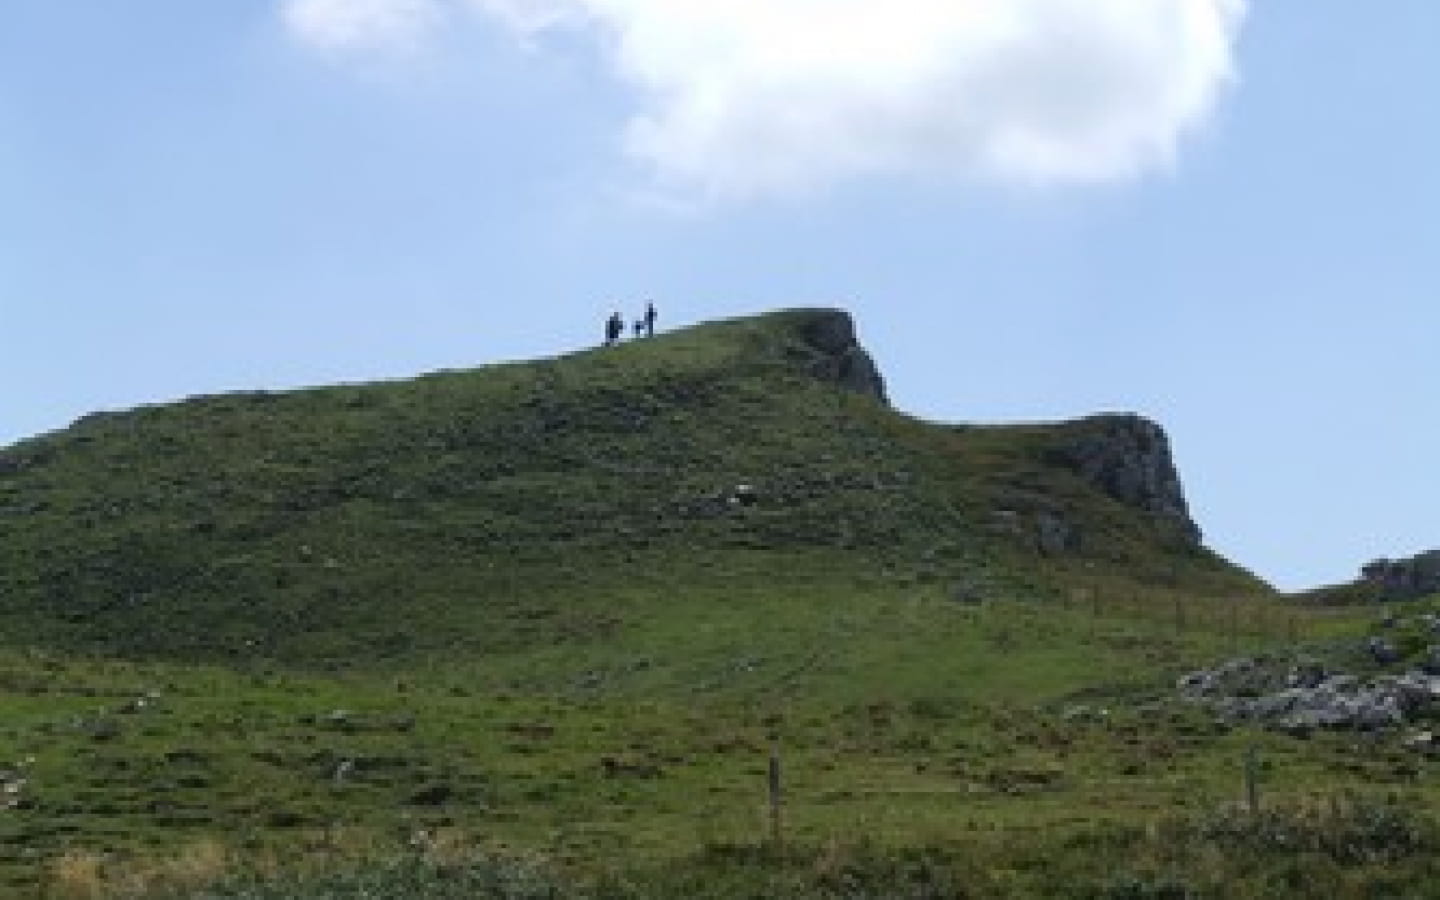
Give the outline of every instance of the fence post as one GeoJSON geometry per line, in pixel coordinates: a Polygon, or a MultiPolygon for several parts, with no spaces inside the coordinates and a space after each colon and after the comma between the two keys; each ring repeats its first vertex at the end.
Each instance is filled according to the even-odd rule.
{"type": "Polygon", "coordinates": [[[768,791],[771,844],[778,853],[783,847],[781,808],[782,800],[782,778],[779,736],[776,732],[772,737],[768,771],[768,791]]]}
{"type": "Polygon", "coordinates": [[[1247,810],[1252,816],[1258,814],[1259,810],[1258,765],[1258,751],[1256,745],[1252,743],[1247,747],[1244,765],[1245,786],[1247,810]]]}

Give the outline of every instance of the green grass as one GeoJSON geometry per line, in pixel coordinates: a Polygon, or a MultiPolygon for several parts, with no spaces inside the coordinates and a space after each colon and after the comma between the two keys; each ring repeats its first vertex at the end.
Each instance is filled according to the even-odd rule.
{"type": "Polygon", "coordinates": [[[781,591],[791,577],[845,594],[858,582],[949,583],[964,576],[1002,593],[1054,591],[1056,569],[1034,551],[1032,515],[1058,509],[1084,534],[1083,558],[1132,579],[1256,596],[1263,586],[1203,549],[1180,545],[1153,517],[1111,499],[1048,457],[1052,447],[1093,427],[1088,421],[1055,426],[956,428],[915,421],[811,373],[823,355],[803,340],[804,324],[826,314],[794,312],[709,325],[617,348],[386,384],[216,397],[83,419],[70,429],[11,447],[0,474],[0,610],[17,641],[125,656],[231,663],[259,657],[304,667],[416,663],[439,655],[465,659],[603,635],[620,609],[648,619],[655,611],[628,607],[628,597],[731,589],[781,591]],[[754,503],[729,503],[738,485],[754,486],[754,503]]]}
{"type": "MultiPolygon", "coordinates": [[[[1197,829],[1240,795],[1240,759],[1252,741],[1264,748],[1266,798],[1298,804],[1344,792],[1431,805],[1430,764],[1383,737],[1357,752],[1354,735],[1318,735],[1305,743],[1226,728],[1172,698],[1176,675],[1225,655],[1362,635],[1374,611],[1296,606],[1151,515],[1111,498],[1055,459],[1055,449],[1103,426],[1103,420],[1028,426],[949,426],[916,421],[819,376],[826,358],[803,337],[820,312],[796,311],[705,326],[608,350],[385,384],[207,398],[90,418],[0,453],[0,771],[25,780],[16,808],[0,810],[0,893],[215,889],[218,896],[355,895],[367,883],[420,896],[525,872],[522,888],[609,896],[861,896],[926,877],[983,896],[1032,895],[1084,883],[1095,896],[1160,896],[1166,877],[1209,890],[1228,879],[1261,891],[1292,859],[1274,848],[1248,868],[1216,862],[1218,839],[1197,829]],[[765,771],[773,739],[783,748],[787,854],[766,851],[765,771]],[[1039,514],[1060,514],[1082,537],[1070,553],[1041,554],[1031,526],[1039,514]],[[1156,844],[1157,829],[1179,829],[1202,864],[1190,872],[1156,844]],[[1130,868],[1100,866],[1095,846],[1105,842],[1130,868]],[[442,834],[448,851],[414,853],[442,834]]],[[[1367,885],[1376,867],[1360,861],[1334,883],[1367,885]]]]}
{"type": "MultiPolygon", "coordinates": [[[[351,672],[341,676],[10,653],[0,667],[6,698],[0,760],[30,758],[25,806],[0,818],[1,873],[14,891],[45,881],[58,859],[98,853],[119,876],[205,840],[219,841],[237,858],[305,868],[348,840],[395,851],[419,833],[450,833],[461,846],[530,853],[575,885],[668,862],[672,880],[708,846],[763,846],[765,773],[772,735],[779,738],[786,775],[785,834],[798,849],[867,840],[881,854],[975,842],[1014,843],[1005,854],[968,863],[993,877],[1019,854],[1062,851],[1061,835],[1130,834],[1138,866],[1155,848],[1141,839],[1156,824],[1207,816],[1242,797],[1241,763],[1248,745],[1260,743],[1266,805],[1340,796],[1401,797],[1412,811],[1435,803],[1430,763],[1388,740],[1322,734],[1305,741],[1220,727],[1199,710],[1165,701],[1175,673],[1229,651],[1231,635],[1193,625],[1177,635],[1170,622],[1138,614],[1134,602],[1066,607],[1019,601],[928,610],[876,594],[863,604],[870,618],[842,608],[822,631],[804,634],[794,611],[775,610],[786,639],[736,658],[724,629],[695,628],[715,642],[678,661],[656,651],[643,668],[593,659],[533,661],[536,673],[603,674],[532,685],[511,671],[486,684],[482,662],[381,676],[351,672]]],[[[1274,636],[1241,634],[1242,650],[1273,646],[1274,636]]]]}

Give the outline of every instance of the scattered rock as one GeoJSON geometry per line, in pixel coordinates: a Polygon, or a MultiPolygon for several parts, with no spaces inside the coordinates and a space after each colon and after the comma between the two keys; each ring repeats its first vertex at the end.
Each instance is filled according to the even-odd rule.
{"type": "Polygon", "coordinates": [[[48,460],[53,452],[46,450],[35,450],[29,453],[10,452],[0,453],[0,476],[17,474],[25,471],[48,460]]]}
{"type": "Polygon", "coordinates": [[[950,598],[953,603],[968,605],[981,603],[985,598],[984,585],[977,579],[965,577],[953,583],[950,592],[950,598]]]}
{"type": "Polygon", "coordinates": [[[1400,658],[1400,654],[1394,644],[1387,640],[1372,635],[1366,642],[1366,651],[1375,662],[1382,665],[1388,665],[1397,662],[1400,658]]]}
{"type": "Polygon", "coordinates": [[[14,771],[0,770],[0,809],[12,809],[19,808],[23,802],[23,793],[29,781],[20,771],[14,771]]]}
{"type": "Polygon", "coordinates": [[[1109,710],[1105,708],[1098,708],[1083,704],[1077,704],[1065,708],[1061,713],[1060,717],[1063,721],[1073,722],[1103,723],[1109,719],[1109,710]]]}
{"type": "Polygon", "coordinates": [[[103,717],[84,721],[80,726],[81,731],[93,740],[99,742],[106,742],[118,738],[122,732],[120,724],[113,719],[103,717]]]}
{"type": "Polygon", "coordinates": [[[1273,662],[1241,657],[1224,662],[1218,666],[1189,673],[1176,684],[1182,698],[1206,704],[1227,720],[1253,722],[1294,734],[1304,734],[1319,729],[1380,730],[1400,725],[1440,704],[1440,677],[1417,669],[1398,675],[1383,675],[1364,680],[1348,674],[1329,672],[1315,661],[1303,661],[1289,665],[1281,679],[1273,662]]]}
{"type": "Polygon", "coordinates": [[[353,730],[354,724],[349,711],[342,709],[335,709],[325,715],[319,720],[319,724],[341,730],[353,730]]]}
{"type": "Polygon", "coordinates": [[[1286,675],[1286,687],[1292,688],[1313,689],[1324,683],[1330,674],[1322,663],[1311,660],[1307,660],[1296,663],[1286,675]]]}
{"type": "Polygon", "coordinates": [[[753,485],[745,483],[735,485],[726,498],[726,504],[732,507],[739,506],[747,507],[752,506],[758,501],[758,492],[753,485]]]}
{"type": "Polygon", "coordinates": [[[122,704],[115,708],[115,712],[119,714],[132,715],[142,712],[153,705],[153,699],[148,695],[135,698],[122,704]]]}
{"type": "Polygon", "coordinates": [[[1042,554],[1049,556],[1059,555],[1077,549],[1079,544],[1078,531],[1058,514],[1051,512],[1040,512],[1036,518],[1036,546],[1042,554]]]}
{"type": "Polygon", "coordinates": [[[1440,755],[1440,736],[1429,730],[1423,730],[1410,735],[1402,741],[1402,745],[1408,749],[1430,755],[1440,755]]]}
{"type": "Polygon", "coordinates": [[[1254,693],[1246,689],[1260,670],[1258,660],[1246,657],[1237,657],[1222,663],[1214,668],[1197,670],[1181,677],[1177,683],[1177,687],[1182,695],[1196,699],[1211,697],[1222,694],[1254,693]]]}

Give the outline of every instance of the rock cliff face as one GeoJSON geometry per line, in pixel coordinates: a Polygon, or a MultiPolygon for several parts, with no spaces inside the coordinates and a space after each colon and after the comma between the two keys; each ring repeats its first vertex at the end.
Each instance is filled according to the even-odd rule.
{"type": "Polygon", "coordinates": [[[1200,544],[1201,531],[1191,518],[1165,432],[1156,423],[1135,414],[1106,414],[1089,418],[1077,423],[1075,436],[1064,440],[1050,453],[1051,461],[1069,468],[1116,500],[1149,513],[1162,521],[1173,525],[1187,543],[1200,544]]]}
{"type": "Polygon", "coordinates": [[[883,378],[872,358],[858,342],[852,318],[848,313],[838,310],[801,310],[794,313],[797,319],[797,333],[804,342],[809,357],[805,362],[812,374],[823,380],[835,382],[848,389],[874,398],[888,405],[888,399],[883,378]]]}
{"type": "Polygon", "coordinates": [[[1440,548],[1403,560],[1379,559],[1364,566],[1361,571],[1362,581],[1379,586],[1382,600],[1401,600],[1417,598],[1440,592],[1440,548]]]}

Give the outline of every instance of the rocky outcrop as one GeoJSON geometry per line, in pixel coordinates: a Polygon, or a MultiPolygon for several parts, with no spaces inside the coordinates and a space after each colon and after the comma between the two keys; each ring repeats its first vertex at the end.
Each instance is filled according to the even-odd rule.
{"type": "Polygon", "coordinates": [[[1362,582],[1374,585],[1379,589],[1382,600],[1405,600],[1417,598],[1440,592],[1440,550],[1432,550],[1409,559],[1401,560],[1378,559],[1361,568],[1362,582]]]}
{"type": "Polygon", "coordinates": [[[1440,679],[1417,670],[1365,678],[1306,665],[1293,665],[1281,683],[1267,683],[1267,660],[1239,657],[1212,669],[1193,672],[1181,678],[1176,687],[1184,699],[1207,704],[1224,719],[1239,722],[1251,722],[1280,731],[1301,735],[1319,729],[1377,730],[1400,725],[1425,716],[1440,700],[1440,679]]]}
{"type": "Polygon", "coordinates": [[[1191,518],[1165,432],[1156,423],[1135,414],[1106,414],[1085,419],[1071,427],[1064,438],[1048,454],[1050,461],[1070,469],[1117,501],[1142,510],[1175,527],[1186,542],[1197,545],[1201,539],[1201,531],[1191,518]]]}
{"type": "Polygon", "coordinates": [[[1306,651],[1235,657],[1210,668],[1195,670],[1180,678],[1175,687],[1182,699],[1207,706],[1225,720],[1250,723],[1299,735],[1319,729],[1377,730],[1440,719],[1440,624],[1440,615],[1423,613],[1410,617],[1388,615],[1378,623],[1388,634],[1312,645],[1306,651]]]}
{"type": "Polygon", "coordinates": [[[876,399],[888,405],[888,398],[882,375],[869,353],[859,344],[851,316],[842,310],[798,310],[793,313],[796,319],[796,332],[804,344],[805,362],[811,374],[823,380],[833,382],[847,389],[876,399]]]}

